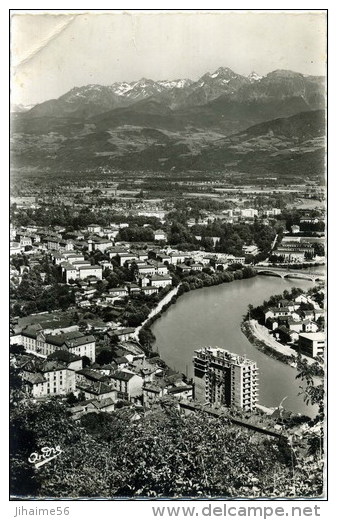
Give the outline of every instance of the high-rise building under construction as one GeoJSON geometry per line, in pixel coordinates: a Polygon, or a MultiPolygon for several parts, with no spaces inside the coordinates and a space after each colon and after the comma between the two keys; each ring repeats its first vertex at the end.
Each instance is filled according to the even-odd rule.
{"type": "Polygon", "coordinates": [[[254,410],[258,400],[258,369],[255,362],[221,348],[215,347],[206,347],[195,350],[193,359],[194,367],[195,395],[195,399],[200,402],[206,402],[212,404],[219,404],[230,407],[234,406],[247,410],[254,410]]]}

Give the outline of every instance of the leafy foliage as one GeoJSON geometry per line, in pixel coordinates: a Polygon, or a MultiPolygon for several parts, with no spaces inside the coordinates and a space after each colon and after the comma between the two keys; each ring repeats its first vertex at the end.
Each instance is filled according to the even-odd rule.
{"type": "Polygon", "coordinates": [[[290,456],[291,451],[276,439],[255,434],[232,425],[224,418],[212,418],[203,413],[181,416],[172,401],[163,401],[161,408],[152,411],[144,417],[134,421],[134,411],[129,407],[124,407],[112,414],[89,414],[82,417],[80,424],[73,422],[64,406],[54,400],[43,404],[20,405],[12,417],[12,438],[11,445],[12,467],[11,487],[14,494],[42,497],[111,497],[116,496],[143,497],[205,497],[224,496],[228,497],[245,496],[319,496],[322,491],[322,478],[320,468],[299,455],[295,459],[290,456]],[[28,455],[46,445],[51,446],[60,445],[63,452],[59,457],[36,470],[27,461],[28,455]]]}

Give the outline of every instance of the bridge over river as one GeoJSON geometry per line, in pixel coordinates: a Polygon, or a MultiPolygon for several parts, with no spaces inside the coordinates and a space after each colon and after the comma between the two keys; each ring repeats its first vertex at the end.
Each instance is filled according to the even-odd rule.
{"type": "Polygon", "coordinates": [[[256,266],[255,268],[257,272],[257,274],[269,276],[274,276],[282,278],[290,278],[310,280],[313,282],[320,281],[325,281],[325,273],[321,272],[305,271],[290,269],[286,269],[270,267],[260,267],[256,266]]]}

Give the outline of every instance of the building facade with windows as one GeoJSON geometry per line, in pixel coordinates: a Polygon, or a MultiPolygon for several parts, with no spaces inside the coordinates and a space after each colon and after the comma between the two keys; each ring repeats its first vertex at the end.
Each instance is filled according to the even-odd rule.
{"type": "Polygon", "coordinates": [[[324,332],[310,332],[304,333],[299,334],[299,348],[301,353],[308,355],[314,358],[318,356],[324,356],[325,346],[326,340],[324,332]]]}
{"type": "Polygon", "coordinates": [[[57,334],[48,334],[42,330],[36,330],[32,327],[28,327],[21,332],[22,333],[16,335],[13,341],[18,344],[23,345],[26,350],[37,353],[45,357],[53,353],[58,350],[65,350],[72,354],[82,357],[83,356],[87,356],[93,363],[95,360],[95,351],[96,341],[94,336],[82,334],[81,332],[76,331],[57,334]]]}
{"type": "Polygon", "coordinates": [[[195,399],[200,402],[214,404],[218,404],[230,407],[234,406],[247,410],[254,410],[258,401],[258,369],[256,363],[243,357],[218,347],[205,347],[195,351],[193,359],[194,369],[195,393],[195,399]]]}
{"type": "Polygon", "coordinates": [[[33,398],[46,397],[56,395],[66,395],[69,393],[74,392],[76,388],[75,379],[75,371],[71,369],[66,365],[57,361],[45,361],[41,367],[35,372],[29,372],[23,371],[23,380],[28,390],[29,390],[33,398]]]}

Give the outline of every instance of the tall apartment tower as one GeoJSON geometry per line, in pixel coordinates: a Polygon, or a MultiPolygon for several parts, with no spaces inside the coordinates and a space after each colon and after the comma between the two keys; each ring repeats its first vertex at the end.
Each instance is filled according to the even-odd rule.
{"type": "Polygon", "coordinates": [[[220,404],[226,406],[235,406],[247,410],[254,410],[258,400],[258,369],[256,363],[243,357],[218,347],[206,347],[195,350],[193,359],[194,367],[195,395],[195,399],[200,402],[207,402],[211,404],[220,404]]]}

